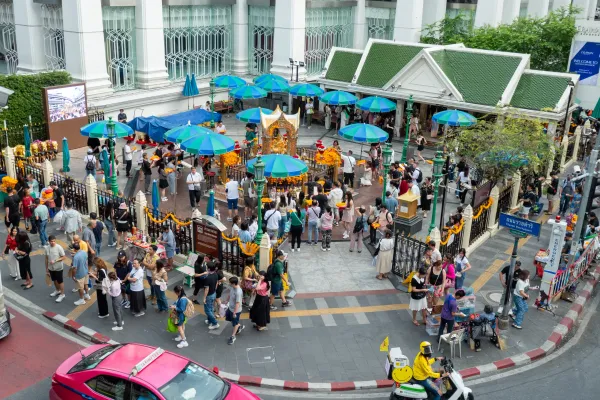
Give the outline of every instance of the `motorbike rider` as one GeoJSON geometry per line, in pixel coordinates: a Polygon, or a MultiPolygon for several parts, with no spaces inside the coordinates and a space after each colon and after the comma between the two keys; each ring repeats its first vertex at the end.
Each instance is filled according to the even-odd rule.
{"type": "Polygon", "coordinates": [[[420,345],[420,351],[415,358],[413,368],[413,377],[415,381],[424,387],[425,390],[431,395],[433,400],[440,400],[442,392],[429,379],[438,379],[440,376],[444,378],[448,376],[448,373],[442,373],[434,372],[431,366],[434,363],[443,359],[442,357],[432,358],[432,351],[431,342],[423,341],[420,345]]]}

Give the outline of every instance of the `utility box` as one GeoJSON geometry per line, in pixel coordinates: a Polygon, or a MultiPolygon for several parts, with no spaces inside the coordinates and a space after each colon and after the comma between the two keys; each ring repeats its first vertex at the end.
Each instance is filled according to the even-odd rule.
{"type": "Polygon", "coordinates": [[[408,358],[404,355],[399,347],[395,347],[390,349],[387,356],[385,367],[388,379],[392,379],[392,374],[395,369],[402,369],[406,367],[411,367],[408,358]]]}

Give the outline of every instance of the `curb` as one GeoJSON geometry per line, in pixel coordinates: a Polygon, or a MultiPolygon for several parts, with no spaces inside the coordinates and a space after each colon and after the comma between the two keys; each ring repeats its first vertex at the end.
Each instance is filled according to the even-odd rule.
{"type": "MultiPolygon", "coordinates": [[[[520,354],[475,367],[468,368],[458,371],[464,379],[488,374],[505,369],[526,365],[550,355],[573,329],[586,304],[590,298],[600,278],[600,267],[596,267],[592,274],[593,279],[588,281],[567,313],[556,326],[542,346],[520,354]]],[[[241,385],[295,391],[331,392],[370,389],[389,388],[393,386],[395,382],[386,379],[380,380],[317,383],[309,382],[289,381],[233,374],[222,371],[218,374],[223,378],[241,385]]],[[[74,321],[53,312],[45,311],[43,316],[55,323],[95,344],[117,344],[119,343],[74,321]]]]}

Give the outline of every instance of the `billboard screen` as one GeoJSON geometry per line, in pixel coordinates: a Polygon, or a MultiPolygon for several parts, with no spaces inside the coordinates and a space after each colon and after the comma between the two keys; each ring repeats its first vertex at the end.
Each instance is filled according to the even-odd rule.
{"type": "Polygon", "coordinates": [[[82,84],[70,86],[53,88],[47,88],[47,103],[50,123],[68,120],[87,116],[87,110],[85,88],[86,87],[82,84]]]}

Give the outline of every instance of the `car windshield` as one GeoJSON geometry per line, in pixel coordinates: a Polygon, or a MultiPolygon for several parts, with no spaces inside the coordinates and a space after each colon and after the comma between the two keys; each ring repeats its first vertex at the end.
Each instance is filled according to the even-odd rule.
{"type": "Polygon", "coordinates": [[[96,351],[85,357],[74,366],[70,369],[69,374],[83,371],[92,369],[96,367],[100,362],[111,354],[115,351],[122,347],[122,345],[110,345],[102,348],[96,351]]]}
{"type": "Polygon", "coordinates": [[[229,385],[216,375],[194,363],[190,362],[187,366],[170,381],[160,389],[161,394],[168,400],[191,400],[195,399],[210,400],[219,400],[224,399],[229,389],[229,385]]]}

